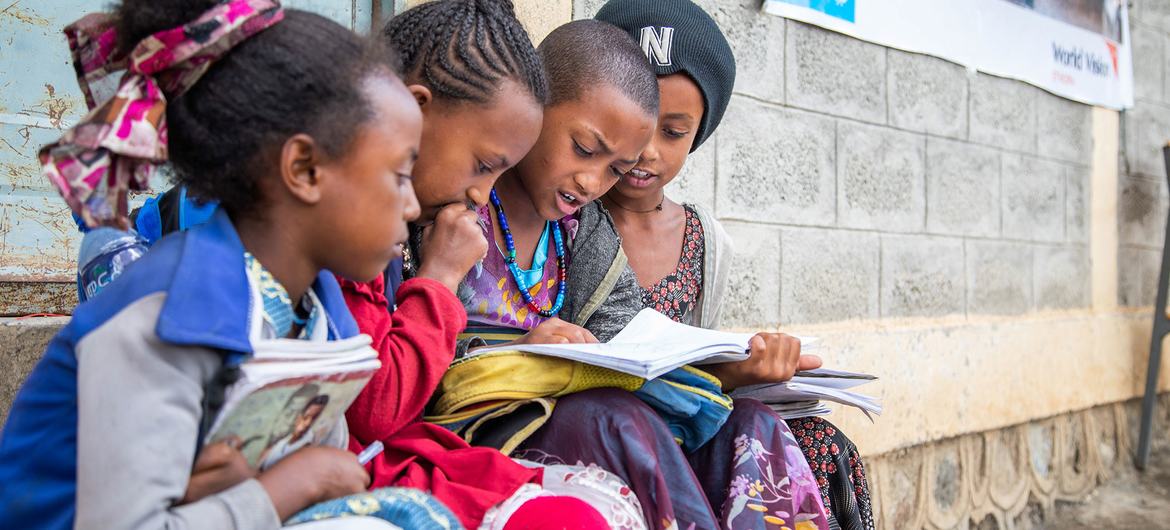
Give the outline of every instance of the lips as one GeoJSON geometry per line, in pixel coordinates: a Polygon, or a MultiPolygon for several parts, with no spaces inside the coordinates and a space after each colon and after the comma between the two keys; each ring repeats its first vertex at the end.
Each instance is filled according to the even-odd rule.
{"type": "Polygon", "coordinates": [[[576,195],[558,190],[556,197],[557,208],[566,216],[574,214],[585,203],[576,195]]]}
{"type": "Polygon", "coordinates": [[[623,181],[628,185],[635,188],[643,188],[650,187],[659,178],[658,175],[640,168],[635,168],[627,172],[623,177],[623,181]]]}

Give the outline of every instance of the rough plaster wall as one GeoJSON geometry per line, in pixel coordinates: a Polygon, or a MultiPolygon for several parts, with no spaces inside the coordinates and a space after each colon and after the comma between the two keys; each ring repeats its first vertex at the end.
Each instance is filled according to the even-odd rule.
{"type": "MultiPolygon", "coordinates": [[[[760,13],[758,0],[697,0],[714,16],[729,37],[739,65],[735,96],[715,140],[704,144],[669,191],[672,197],[714,206],[718,216],[730,224],[744,254],[754,264],[733,269],[728,325],[810,323],[854,319],[1026,313],[1044,309],[1086,308],[1090,301],[1087,198],[1092,146],[1090,107],[1059,98],[1024,83],[975,73],[943,60],[882,47],[808,25],[760,13]]],[[[590,17],[604,0],[576,0],[574,17],[590,17]]],[[[1141,185],[1156,191],[1157,181],[1141,185]]],[[[1170,124],[1170,104],[1164,122],[1170,124]]]]}
{"type": "MultiPolygon", "coordinates": [[[[8,1],[0,12],[0,314],[20,314],[42,311],[66,311],[75,300],[70,297],[59,300],[44,293],[62,291],[62,286],[41,282],[72,282],[76,271],[75,259],[80,237],[64,203],[41,175],[36,153],[39,147],[56,139],[63,130],[83,116],[85,109],[70,61],[68,48],[61,30],[84,13],[101,10],[111,4],[111,0],[8,1]]],[[[285,0],[285,6],[312,10],[333,18],[345,26],[364,31],[370,26],[373,0],[285,0]]],[[[159,190],[167,185],[160,181],[154,186],[159,190]]]]}
{"type": "Polygon", "coordinates": [[[1156,293],[1167,212],[1167,176],[1161,149],[1170,139],[1170,84],[1166,78],[1170,73],[1170,2],[1163,0],[1135,0],[1131,2],[1130,17],[1134,61],[1135,107],[1122,114],[1122,134],[1118,194],[1119,251],[1118,262],[1118,303],[1123,306],[1147,306],[1153,304],[1156,293]]]}

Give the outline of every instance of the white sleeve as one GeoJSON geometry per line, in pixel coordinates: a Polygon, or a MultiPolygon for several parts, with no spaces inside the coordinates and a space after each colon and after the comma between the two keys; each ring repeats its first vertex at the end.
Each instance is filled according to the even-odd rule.
{"type": "Polygon", "coordinates": [[[203,387],[221,364],[220,356],[210,349],[169,345],[155,337],[154,328],[166,294],[160,293],[135,302],[81,340],[75,350],[78,361],[78,402],[77,483],[75,529],[276,529],[281,525],[271,500],[257,481],[249,480],[219,494],[180,507],[173,506],[184,495],[193,465],[202,410],[203,387]]]}

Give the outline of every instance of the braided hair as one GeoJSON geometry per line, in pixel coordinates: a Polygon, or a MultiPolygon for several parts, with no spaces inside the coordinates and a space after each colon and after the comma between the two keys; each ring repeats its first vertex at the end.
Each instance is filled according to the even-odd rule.
{"type": "Polygon", "coordinates": [[[386,25],[383,31],[384,41],[397,52],[402,61],[408,82],[424,84],[437,96],[456,100],[486,103],[493,98],[502,79],[512,79],[525,88],[539,104],[544,105],[548,98],[548,86],[541,61],[525,29],[516,17],[511,0],[436,0],[421,4],[394,17],[386,25]]]}

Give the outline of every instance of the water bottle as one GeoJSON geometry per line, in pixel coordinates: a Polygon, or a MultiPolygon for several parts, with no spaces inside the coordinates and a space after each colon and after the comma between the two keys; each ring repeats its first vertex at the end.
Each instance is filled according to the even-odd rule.
{"type": "Polygon", "coordinates": [[[80,249],[78,261],[78,291],[79,301],[83,302],[93,297],[118,277],[128,265],[144,255],[147,250],[147,242],[134,231],[125,231],[110,227],[100,227],[87,232],[83,238],[80,249]]]}

